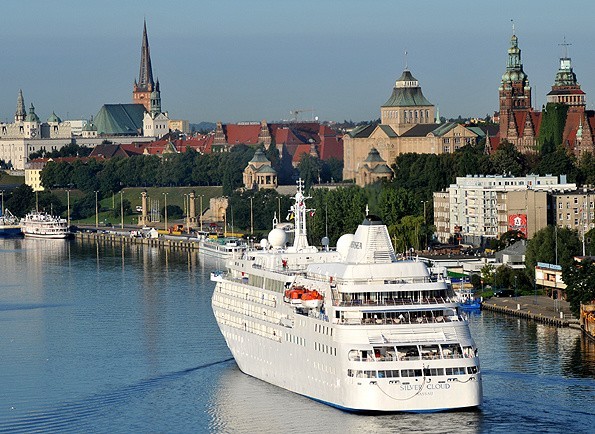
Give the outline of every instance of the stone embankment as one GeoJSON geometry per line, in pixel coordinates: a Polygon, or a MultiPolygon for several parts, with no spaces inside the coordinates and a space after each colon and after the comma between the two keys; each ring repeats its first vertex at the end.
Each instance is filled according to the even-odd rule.
{"type": "Polygon", "coordinates": [[[132,237],[129,232],[122,232],[112,231],[107,233],[93,232],[79,232],[75,233],[75,238],[84,242],[90,242],[99,243],[105,245],[125,245],[140,244],[152,247],[186,250],[199,250],[199,244],[197,239],[183,236],[175,236],[171,235],[154,238],[132,237]]]}
{"type": "Polygon", "coordinates": [[[580,329],[579,320],[573,317],[570,311],[568,302],[561,300],[554,300],[545,296],[520,296],[518,297],[495,297],[484,300],[482,305],[482,309],[498,312],[522,318],[534,320],[542,323],[559,327],[568,327],[580,329]]]}

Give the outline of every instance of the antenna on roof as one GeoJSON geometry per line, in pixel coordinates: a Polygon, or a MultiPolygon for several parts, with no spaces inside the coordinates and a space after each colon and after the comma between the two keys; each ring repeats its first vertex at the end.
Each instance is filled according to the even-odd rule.
{"type": "Polygon", "coordinates": [[[512,19],[510,20],[512,24],[512,35],[515,35],[515,27],[514,20],[512,19]]]}
{"type": "Polygon", "coordinates": [[[408,63],[407,54],[408,54],[406,49],[405,48],[404,55],[404,60],[405,66],[405,70],[408,70],[408,63]]]}
{"type": "Polygon", "coordinates": [[[564,58],[568,58],[568,46],[572,45],[571,43],[567,43],[566,41],[565,34],[563,37],[563,43],[557,45],[562,46],[563,46],[564,52],[564,58]]]}

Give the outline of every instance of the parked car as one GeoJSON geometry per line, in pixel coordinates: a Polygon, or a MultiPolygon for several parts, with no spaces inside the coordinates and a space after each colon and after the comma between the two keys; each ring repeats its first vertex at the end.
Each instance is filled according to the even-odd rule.
{"type": "Polygon", "coordinates": [[[512,289],[504,289],[494,292],[494,296],[497,297],[511,297],[515,295],[515,291],[512,289]]]}

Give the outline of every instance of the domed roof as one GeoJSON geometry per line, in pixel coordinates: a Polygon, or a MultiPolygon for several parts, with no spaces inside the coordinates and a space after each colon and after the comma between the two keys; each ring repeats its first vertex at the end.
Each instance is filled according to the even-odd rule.
{"type": "Polygon", "coordinates": [[[29,112],[26,117],[25,120],[27,122],[40,122],[40,120],[38,116],[36,115],[34,106],[35,105],[31,104],[29,112]]]}
{"type": "Polygon", "coordinates": [[[370,150],[367,157],[364,161],[365,162],[377,162],[384,163],[385,161],[380,155],[378,150],[374,147],[370,149],[370,150]]]}
{"type": "Polygon", "coordinates": [[[48,123],[60,123],[63,121],[54,113],[56,112],[52,112],[52,113],[48,119],[47,120],[48,123]]]}
{"type": "Polygon", "coordinates": [[[97,128],[93,121],[92,117],[85,125],[82,130],[85,131],[97,131],[97,128]]]}
{"type": "Polygon", "coordinates": [[[264,153],[260,147],[259,149],[257,149],[253,157],[250,161],[250,163],[256,163],[254,162],[265,163],[270,162],[266,157],[264,153]]]}

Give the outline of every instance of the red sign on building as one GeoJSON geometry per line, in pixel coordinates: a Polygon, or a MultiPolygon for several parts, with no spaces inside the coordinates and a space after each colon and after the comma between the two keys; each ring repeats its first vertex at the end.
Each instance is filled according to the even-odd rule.
{"type": "Polygon", "coordinates": [[[514,230],[522,232],[526,239],[527,235],[527,214],[513,214],[508,216],[508,222],[509,230],[514,230]]]}

